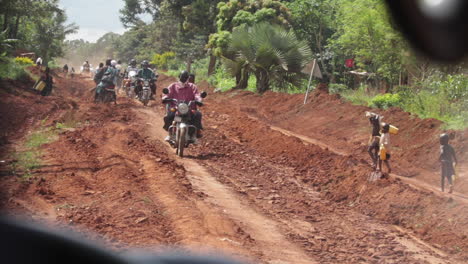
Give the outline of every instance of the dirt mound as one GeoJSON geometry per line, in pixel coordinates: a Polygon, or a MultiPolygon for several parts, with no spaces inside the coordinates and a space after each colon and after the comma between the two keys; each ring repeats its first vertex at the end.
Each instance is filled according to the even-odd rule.
{"type": "MultiPolygon", "coordinates": [[[[384,179],[373,184],[367,181],[370,170],[365,146],[362,142],[368,134],[367,121],[363,114],[369,108],[350,105],[342,101],[336,96],[320,92],[314,93],[310,103],[304,107],[300,106],[301,96],[270,93],[258,95],[242,91],[233,91],[227,96],[223,94],[210,97],[211,102],[216,101],[220,104],[208,104],[206,118],[215,122],[214,127],[235,141],[249,146],[260,156],[266,156],[274,163],[294,167],[295,171],[294,178],[322,193],[327,199],[356,209],[366,214],[391,224],[413,230],[417,236],[453,254],[462,254],[460,249],[468,247],[467,234],[461,226],[468,226],[466,211],[468,205],[435,195],[430,191],[413,188],[397,179],[384,179]],[[317,136],[338,149],[351,154],[340,155],[314,145],[306,144],[296,137],[287,136],[270,128],[268,124],[274,124],[309,135],[317,136]],[[248,116],[255,115],[261,122],[252,119],[248,116]],[[460,226],[454,226],[452,221],[457,221],[460,226]]],[[[424,150],[426,144],[436,144],[440,122],[433,120],[408,119],[410,115],[397,109],[392,109],[381,112],[389,122],[400,127],[401,133],[393,138],[396,156],[399,171],[406,171],[408,167],[416,172],[418,168],[404,160],[410,158],[422,166],[432,164],[419,157],[415,157],[398,149],[403,149],[415,141],[417,145],[414,150],[428,158],[435,154],[424,150]],[[420,142],[407,137],[412,130],[421,137],[420,142]]],[[[280,180],[270,174],[260,171],[254,171],[256,184],[263,186],[265,182],[280,180]]],[[[259,166],[248,160],[241,163],[239,157],[232,154],[224,154],[231,160],[236,160],[240,169],[251,169],[259,166]]],[[[218,148],[217,155],[224,153],[235,153],[236,149],[222,148],[223,144],[217,141],[209,144],[218,148]]],[[[463,140],[457,139],[454,145],[463,144],[463,140]]]]}
{"type": "MultiPolygon", "coordinates": [[[[337,95],[331,95],[325,92],[318,90],[311,94],[307,104],[303,106],[303,95],[291,95],[268,92],[263,95],[259,95],[244,91],[233,91],[229,92],[231,102],[244,112],[268,123],[311,138],[317,139],[341,152],[366,160],[370,160],[367,151],[367,143],[369,139],[370,127],[368,120],[364,115],[365,111],[374,111],[384,116],[384,121],[397,126],[400,130],[399,135],[391,135],[392,147],[392,161],[396,173],[403,176],[410,177],[438,186],[440,181],[437,175],[439,168],[438,160],[439,150],[438,135],[444,131],[440,121],[433,119],[422,119],[396,108],[385,110],[372,109],[364,106],[356,106],[346,102],[337,95]]],[[[468,147],[467,136],[468,130],[463,131],[449,131],[456,136],[450,143],[455,147],[459,160],[461,173],[465,167],[468,156],[468,147]]],[[[468,180],[461,180],[456,184],[459,191],[468,194],[468,180]]]]}

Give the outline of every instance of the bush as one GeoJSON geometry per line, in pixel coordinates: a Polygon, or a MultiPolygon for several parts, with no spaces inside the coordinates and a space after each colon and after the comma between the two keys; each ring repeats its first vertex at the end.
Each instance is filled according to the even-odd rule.
{"type": "Polygon", "coordinates": [[[153,56],[153,60],[150,63],[156,66],[158,69],[167,70],[169,69],[169,65],[171,64],[175,57],[175,53],[173,52],[166,52],[162,54],[156,54],[153,56]]]}
{"type": "Polygon", "coordinates": [[[371,107],[375,107],[379,108],[384,109],[391,107],[396,107],[401,106],[402,100],[399,94],[393,94],[387,93],[385,94],[377,95],[370,101],[369,106],[371,107]]]}
{"type": "Polygon", "coordinates": [[[369,105],[371,101],[374,97],[374,95],[368,93],[367,91],[368,89],[366,85],[361,85],[358,89],[354,90],[350,89],[344,90],[341,94],[344,98],[352,103],[352,104],[357,105],[369,105]]]}
{"type": "Polygon", "coordinates": [[[34,65],[33,59],[32,61],[30,58],[26,57],[16,57],[14,60],[16,64],[24,66],[27,66],[34,65]]]}
{"type": "Polygon", "coordinates": [[[345,84],[333,83],[331,84],[329,84],[328,87],[329,93],[334,94],[340,94],[348,89],[348,88],[345,84]]]}
{"type": "Polygon", "coordinates": [[[14,59],[4,59],[0,65],[0,79],[10,79],[17,80],[22,79],[27,77],[27,74],[24,69],[25,66],[20,65],[16,63],[14,59]]]}
{"type": "Polygon", "coordinates": [[[212,85],[216,87],[216,90],[223,91],[227,91],[231,89],[236,86],[235,78],[231,77],[231,76],[226,70],[223,66],[218,66],[220,67],[216,68],[215,73],[209,77],[207,81],[212,85]]]}

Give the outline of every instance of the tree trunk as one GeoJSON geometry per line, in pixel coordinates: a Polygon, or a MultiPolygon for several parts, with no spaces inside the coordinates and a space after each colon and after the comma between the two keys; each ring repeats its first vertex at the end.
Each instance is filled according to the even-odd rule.
{"type": "Polygon", "coordinates": [[[264,71],[257,71],[255,75],[256,75],[257,79],[257,92],[262,94],[263,93],[270,89],[269,85],[269,81],[268,74],[264,71]]]}
{"type": "Polygon", "coordinates": [[[240,78],[238,82],[237,81],[236,89],[246,89],[248,85],[249,74],[248,70],[244,69],[241,69],[240,78]]]}
{"type": "Polygon", "coordinates": [[[189,72],[191,72],[191,69],[192,61],[190,58],[187,62],[187,69],[185,69],[189,72]]]}
{"type": "Polygon", "coordinates": [[[8,20],[9,16],[8,18],[8,13],[5,13],[4,16],[3,28],[2,31],[3,31],[7,30],[9,25],[8,24],[8,20]]]}
{"type": "Polygon", "coordinates": [[[11,38],[16,39],[17,39],[18,32],[19,28],[20,20],[21,16],[19,14],[16,18],[14,29],[12,31],[11,38]]]}
{"type": "Polygon", "coordinates": [[[214,72],[216,64],[216,56],[215,56],[211,54],[210,57],[210,59],[208,67],[208,73],[207,71],[208,76],[211,76],[214,72]]]}

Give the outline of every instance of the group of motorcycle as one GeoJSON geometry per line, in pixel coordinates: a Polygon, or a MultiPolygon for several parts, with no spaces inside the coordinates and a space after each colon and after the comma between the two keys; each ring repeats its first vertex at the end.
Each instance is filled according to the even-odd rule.
{"type": "MultiPolygon", "coordinates": [[[[175,113],[174,120],[168,130],[168,136],[166,140],[172,147],[176,149],[176,155],[183,157],[185,149],[192,144],[196,144],[197,140],[198,129],[193,123],[195,113],[192,109],[193,104],[201,107],[202,103],[195,101],[190,101],[186,102],[171,98],[167,98],[162,102],[166,104],[166,111],[175,113]]],[[[131,64],[124,73],[119,76],[123,78],[122,87],[127,97],[132,98],[137,98],[145,107],[153,97],[153,93],[156,89],[156,82],[158,76],[151,71],[148,71],[150,78],[141,78],[146,75],[141,70],[137,69],[135,64],[131,64]]],[[[116,102],[115,85],[104,85],[96,100],[103,102],[116,102]]],[[[169,89],[165,87],[162,91],[163,94],[169,94],[169,89]]],[[[204,92],[200,94],[201,98],[205,98],[208,94],[204,92]]],[[[101,83],[106,81],[104,76],[101,81],[101,83]]],[[[144,68],[146,70],[148,69],[146,64],[144,68]]]]}
{"type": "Polygon", "coordinates": [[[137,98],[141,102],[142,102],[144,106],[147,106],[149,102],[153,96],[151,88],[151,82],[157,81],[155,80],[140,78],[138,77],[138,73],[136,69],[131,69],[124,78],[122,84],[125,94],[130,98],[137,98]],[[142,88],[137,91],[137,86],[142,88]]]}

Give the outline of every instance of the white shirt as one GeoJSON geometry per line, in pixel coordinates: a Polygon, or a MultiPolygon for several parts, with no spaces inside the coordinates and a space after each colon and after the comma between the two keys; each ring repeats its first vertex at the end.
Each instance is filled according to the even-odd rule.
{"type": "Polygon", "coordinates": [[[42,58],[40,57],[38,57],[36,61],[36,64],[40,63],[41,65],[42,63],[42,58]]]}
{"type": "Polygon", "coordinates": [[[383,133],[380,138],[380,145],[384,145],[387,152],[389,151],[390,147],[390,137],[389,133],[383,133]]]}

